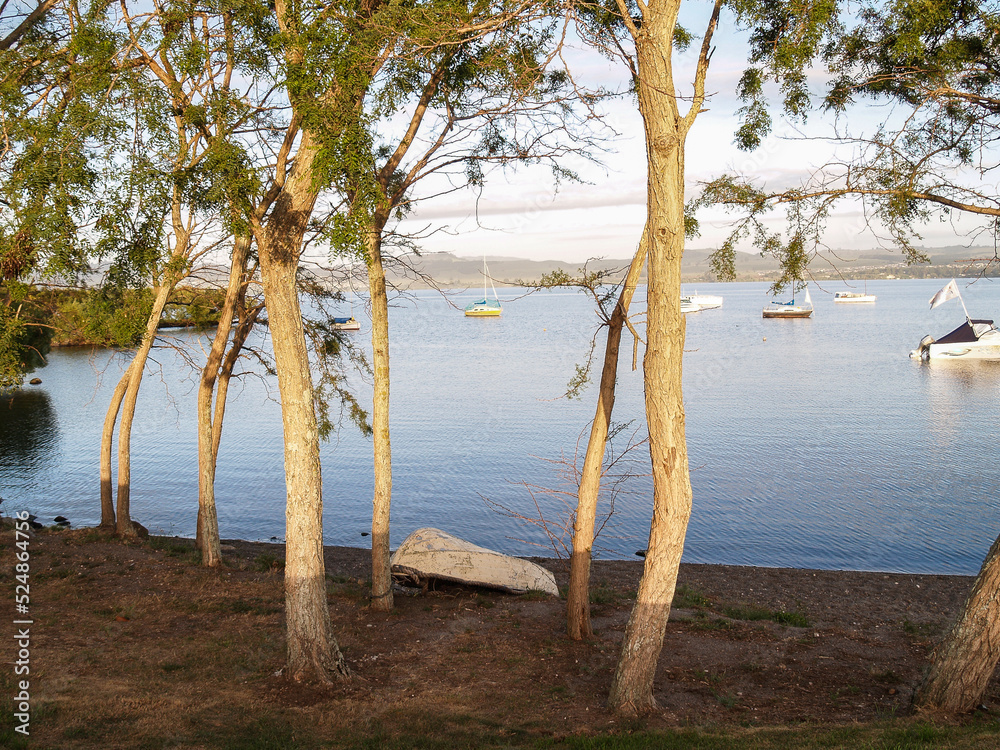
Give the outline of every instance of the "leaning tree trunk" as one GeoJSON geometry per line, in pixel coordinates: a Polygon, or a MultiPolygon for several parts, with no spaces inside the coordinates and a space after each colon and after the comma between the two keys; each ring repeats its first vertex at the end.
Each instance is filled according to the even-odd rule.
{"type": "Polygon", "coordinates": [[[645,233],[628,270],[619,298],[608,323],[607,341],[597,406],[581,474],[575,518],[567,606],[567,633],[573,639],[590,638],[593,634],[590,616],[589,585],[591,562],[597,507],[603,470],[603,461],[615,398],[618,361],[622,332],[633,294],[638,283],[647,253],[647,239],[645,233]]]}
{"type": "Polygon", "coordinates": [[[124,538],[133,538],[138,534],[130,516],[130,448],[131,430],[134,418],[137,399],[146,361],[152,345],[155,340],[158,326],[163,310],[176,283],[176,279],[171,277],[156,288],[154,302],[143,338],[130,367],[127,389],[122,406],[122,412],[119,426],[118,457],[117,517],[116,521],[117,533],[124,538]]]}
{"type": "Polygon", "coordinates": [[[129,382],[133,361],[120,379],[113,393],[106,415],[102,431],[100,462],[101,510],[101,528],[115,530],[116,522],[112,479],[113,439],[118,416],[129,382]]]}
{"type": "MultiPolygon", "coordinates": [[[[261,303],[248,310],[244,308],[241,312],[240,322],[237,326],[224,361],[220,369],[216,388],[215,409],[213,419],[212,452],[213,461],[217,462],[221,438],[223,422],[226,410],[228,389],[236,363],[240,356],[250,333],[255,325],[260,312],[264,309],[261,303]]],[[[244,289],[241,293],[241,298],[245,293],[245,284],[244,289]]],[[[241,299],[241,306],[246,301],[241,299]]]]}
{"type": "Polygon", "coordinates": [[[691,491],[688,466],[681,377],[685,325],[680,309],[680,267],[684,243],[684,125],[679,115],[672,82],[671,45],[679,4],[673,0],[665,4],[648,5],[643,14],[643,25],[636,38],[639,106],[645,125],[648,165],[648,214],[646,230],[649,236],[647,330],[647,346],[643,364],[647,421],[653,479],[653,514],[644,571],[626,630],[620,658],[611,687],[609,706],[615,712],[630,716],[656,708],[652,686],[673,596],[691,507],[691,491]]]}
{"type": "Polygon", "coordinates": [[[228,343],[250,244],[250,237],[237,237],[231,261],[231,270],[224,303],[220,313],[219,323],[200,380],[197,403],[199,486],[199,504],[197,524],[197,541],[202,557],[202,565],[212,567],[217,566],[221,561],[221,546],[214,490],[217,456],[213,431],[212,400],[228,343]]]}
{"type": "Polygon", "coordinates": [[[374,380],[373,413],[374,487],[372,525],[372,609],[390,611],[393,606],[390,563],[390,516],[392,477],[389,420],[390,387],[388,313],[386,284],[381,252],[381,228],[372,227],[369,233],[368,245],[369,255],[368,275],[372,314],[372,335],[374,380]]]}
{"type": "Polygon", "coordinates": [[[271,210],[263,236],[258,236],[258,247],[282,411],[287,502],[286,507],[286,548],[285,571],[287,668],[289,676],[296,681],[312,679],[329,684],[332,675],[346,676],[349,671],[332,632],[327,601],[323,539],[320,445],[309,359],[297,290],[296,273],[304,235],[316,198],[313,164],[317,148],[309,132],[303,133],[292,170],[271,210]]]}
{"type": "Polygon", "coordinates": [[[930,671],[914,697],[914,703],[918,708],[951,713],[967,713],[980,704],[1000,658],[1000,537],[992,545],[956,622],[946,638],[932,653],[930,671]]]}

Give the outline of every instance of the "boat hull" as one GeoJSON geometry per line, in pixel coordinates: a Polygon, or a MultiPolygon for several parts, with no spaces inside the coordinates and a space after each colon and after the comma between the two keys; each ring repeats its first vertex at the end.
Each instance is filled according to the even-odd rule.
{"type": "Polygon", "coordinates": [[[407,537],[392,556],[390,563],[394,577],[403,581],[422,585],[429,580],[442,580],[496,589],[513,593],[523,593],[527,591],[541,591],[555,596],[559,595],[554,576],[550,571],[532,562],[483,548],[434,528],[423,528],[415,531],[407,537]]]}
{"type": "Polygon", "coordinates": [[[689,295],[686,297],[689,301],[703,310],[720,308],[723,303],[723,297],[711,295],[699,295],[689,295]]]}
{"type": "Polygon", "coordinates": [[[834,297],[834,302],[841,303],[875,303],[877,300],[877,296],[859,293],[837,293],[834,297]]]}
{"type": "Polygon", "coordinates": [[[769,309],[765,308],[762,312],[762,318],[810,318],[813,313],[812,309],[793,308],[791,309],[769,309]]]}
{"type": "Polygon", "coordinates": [[[954,360],[958,359],[969,360],[1000,360],[1000,343],[991,345],[979,344],[957,345],[940,345],[934,344],[930,346],[926,359],[945,360],[954,360]]]}
{"type": "Polygon", "coordinates": [[[911,358],[919,358],[925,361],[932,360],[985,360],[1000,361],[1000,342],[991,343],[975,342],[964,343],[944,344],[932,343],[928,345],[922,344],[920,348],[911,352],[911,358]]]}
{"type": "Polygon", "coordinates": [[[483,308],[481,309],[469,309],[465,310],[465,316],[470,317],[500,317],[502,309],[483,308]]]}

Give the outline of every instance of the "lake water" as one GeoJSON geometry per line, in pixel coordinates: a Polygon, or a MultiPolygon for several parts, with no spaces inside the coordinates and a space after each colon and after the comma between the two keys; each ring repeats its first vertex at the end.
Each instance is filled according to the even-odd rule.
{"type": "MultiPolygon", "coordinates": [[[[685,290],[724,296],[723,308],[688,315],[684,382],[694,506],[684,555],[687,562],[933,573],[974,573],[999,530],[996,443],[1000,413],[1000,363],[918,362],[906,356],[925,333],[940,337],[964,320],[957,299],[930,312],[928,302],[945,280],[899,280],[867,283],[879,301],[873,305],[834,304],[831,293],[847,288],[838,282],[811,289],[816,312],[811,320],[763,320],[759,310],[769,300],[764,283],[685,285],[685,290]]],[[[570,461],[593,413],[596,387],[589,387],[578,402],[558,397],[583,358],[598,319],[584,295],[568,292],[541,293],[515,299],[518,290],[501,290],[506,305],[501,320],[467,319],[430,290],[397,300],[391,311],[393,490],[392,544],[420,526],[438,526],[483,545],[518,554],[553,554],[542,531],[488,507],[484,497],[526,516],[537,516],[536,499],[547,517],[557,521],[563,512],[562,497],[531,488],[570,489],[559,476],[559,458],[570,461]]],[[[61,513],[79,527],[99,522],[99,437],[107,402],[123,365],[106,352],[56,350],[38,375],[44,383],[3,399],[0,410],[0,491],[5,515],[27,508],[44,522],[61,513]]],[[[133,516],[155,532],[193,537],[197,499],[194,374],[172,350],[157,349],[155,368],[143,383],[133,435],[133,516]]],[[[222,537],[264,540],[284,535],[284,486],[280,414],[274,380],[250,375],[233,385],[219,461],[217,494],[222,537]]],[[[372,492],[371,442],[347,424],[323,449],[325,537],[329,544],[365,546],[372,492]]],[[[652,482],[640,475],[628,482],[598,543],[603,557],[631,558],[647,544],[652,482]]],[[[622,353],[615,420],[642,427],[642,371],[631,372],[631,339],[622,353]]],[[[1000,283],[960,284],[971,315],[994,318],[1000,311],[1000,283]]],[[[357,375],[352,379],[364,404],[370,403],[370,385],[357,375]]],[[[351,335],[367,349],[368,323],[359,306],[362,331],[351,335]]],[[[200,359],[200,336],[178,336],[200,359]]],[[[636,472],[648,472],[648,453],[639,448],[636,472]]],[[[473,298],[472,291],[453,299],[461,307],[473,298]]]]}

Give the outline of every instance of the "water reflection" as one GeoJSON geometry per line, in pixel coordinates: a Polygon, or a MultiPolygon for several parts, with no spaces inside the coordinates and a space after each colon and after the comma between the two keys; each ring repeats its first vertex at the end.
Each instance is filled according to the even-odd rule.
{"type": "Polygon", "coordinates": [[[0,393],[0,463],[6,471],[17,468],[19,472],[31,472],[43,467],[54,457],[58,442],[58,427],[56,413],[48,393],[41,390],[22,390],[0,393]]]}

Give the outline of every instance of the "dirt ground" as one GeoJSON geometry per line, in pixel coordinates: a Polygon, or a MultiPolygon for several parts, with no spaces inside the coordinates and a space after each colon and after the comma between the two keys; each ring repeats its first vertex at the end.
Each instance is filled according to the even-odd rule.
{"type": "MultiPolygon", "coordinates": [[[[608,688],[643,562],[595,562],[592,575],[595,640],[575,643],[564,635],[564,600],[533,594],[518,596],[452,586],[397,592],[394,611],[386,615],[368,610],[369,553],[362,549],[328,547],[326,557],[333,628],[355,676],[330,688],[294,685],[279,675],[284,660],[282,545],[226,541],[226,565],[214,571],[198,567],[190,539],[154,538],[130,546],[85,529],[38,532],[31,541],[31,641],[32,747],[150,747],[191,742],[227,722],[279,719],[320,736],[380,725],[416,710],[490,723],[499,732],[538,732],[561,736],[615,729],[616,721],[605,709],[608,688]]],[[[972,583],[965,577],[684,565],[654,687],[661,709],[644,727],[789,725],[805,722],[846,724],[908,714],[912,692],[935,640],[943,634],[972,583]]],[[[3,580],[13,599],[13,533],[3,532],[3,580]]],[[[568,580],[566,561],[535,559],[553,571],[561,588],[568,580]]],[[[1000,705],[1000,685],[993,681],[987,703],[1000,705]]],[[[6,695],[14,687],[9,669],[0,687],[6,695]]]]}

